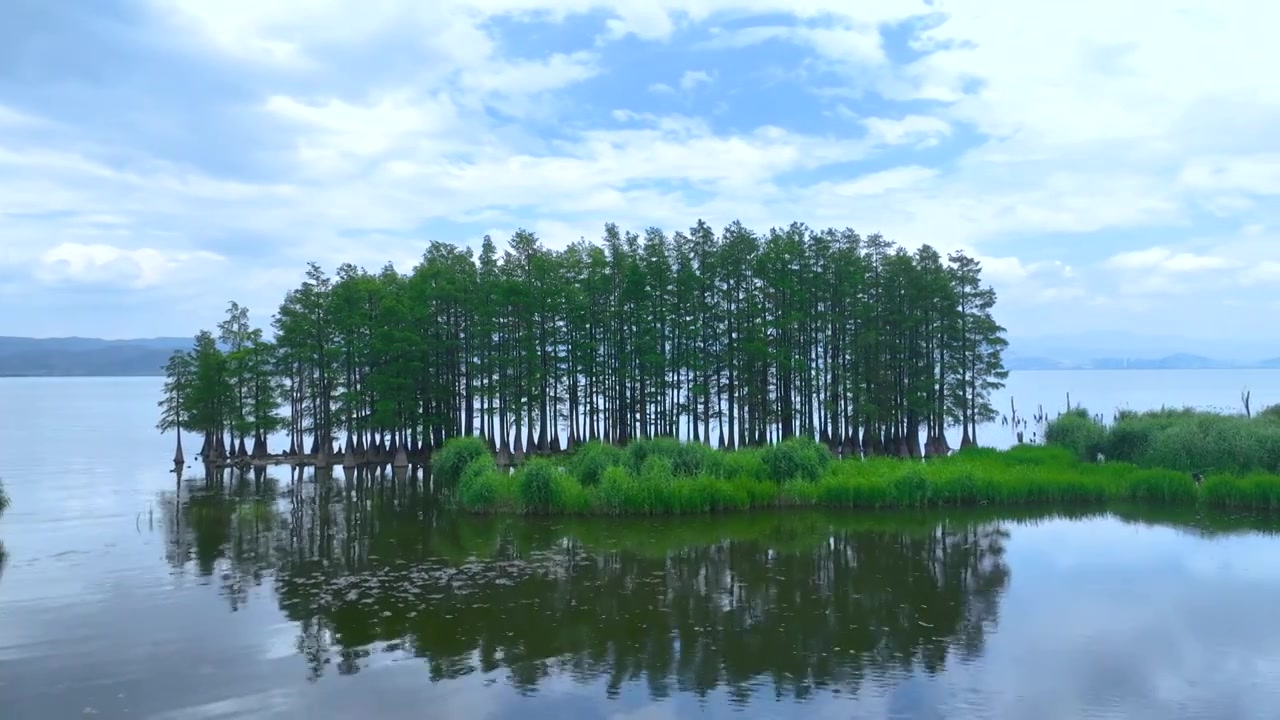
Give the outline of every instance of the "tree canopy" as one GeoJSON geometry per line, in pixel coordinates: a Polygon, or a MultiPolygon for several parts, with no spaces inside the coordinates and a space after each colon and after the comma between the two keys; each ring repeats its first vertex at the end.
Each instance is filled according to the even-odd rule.
{"type": "Polygon", "coordinates": [[[863,236],[849,229],[816,231],[798,223],[759,234],[734,221],[718,234],[701,219],[686,232],[625,232],[608,223],[599,243],[576,241],[561,251],[548,248],[532,233],[520,229],[502,250],[486,235],[478,251],[433,241],[408,274],[388,265],[374,273],[345,263],[331,276],[312,262],[300,286],[288,292],[272,320],[273,339],[251,324],[248,310],[233,302],[215,332],[200,332],[192,348],[169,362],[159,428],[202,432],[207,452],[264,452],[267,436],[285,430],[294,453],[329,453],[335,441],[357,449],[399,447],[425,453],[458,435],[478,435],[512,458],[596,439],[623,444],[636,437],[672,436],[725,448],[763,445],[798,435],[818,439],[840,454],[929,455],[947,451],[946,429],[960,428],[962,445],[975,442],[976,426],[996,416],[989,395],[1003,384],[1004,330],[993,317],[996,293],[982,282],[979,261],[961,252],[944,256],[928,245],[911,252],[876,234],[863,236]]]}

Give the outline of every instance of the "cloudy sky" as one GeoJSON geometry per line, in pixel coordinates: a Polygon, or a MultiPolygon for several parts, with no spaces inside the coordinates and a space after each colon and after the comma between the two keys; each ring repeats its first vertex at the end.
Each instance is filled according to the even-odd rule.
{"type": "Polygon", "coordinates": [[[764,0],[7,0],[0,9],[0,304],[0,335],[188,336],[219,318],[228,298],[247,304],[264,322],[309,261],[409,268],[429,239],[475,244],[486,231],[500,238],[526,226],[551,246],[600,235],[603,223],[681,230],[703,217],[719,228],[736,218],[759,230],[794,220],[884,234],[911,248],[922,243],[977,253],[1002,297],[998,316],[1015,336],[1103,329],[1211,337],[1251,337],[1280,304],[1280,47],[1273,40],[1280,4],[1197,0],[1107,2],[764,0]]]}

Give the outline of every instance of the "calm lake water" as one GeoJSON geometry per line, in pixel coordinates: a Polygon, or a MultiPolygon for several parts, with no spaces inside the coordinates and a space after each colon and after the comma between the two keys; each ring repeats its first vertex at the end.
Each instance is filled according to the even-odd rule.
{"type": "MultiPolygon", "coordinates": [[[[449,516],[408,486],[374,482],[292,485],[286,471],[207,487],[203,476],[177,481],[167,470],[173,440],[153,431],[159,379],[0,379],[0,471],[14,503],[0,525],[7,560],[0,572],[0,717],[10,718],[529,718],[803,717],[808,718],[1254,718],[1280,715],[1280,623],[1273,622],[1280,591],[1280,518],[1151,511],[920,514],[766,513],[695,519],[625,521],[482,519],[449,516]]],[[[1065,406],[1066,393],[1097,412],[1162,405],[1237,406],[1241,388],[1252,388],[1254,408],[1280,401],[1280,371],[1018,372],[1008,383],[1021,412],[1065,406]]],[[[984,428],[983,442],[1003,445],[1009,430],[984,428]]]]}

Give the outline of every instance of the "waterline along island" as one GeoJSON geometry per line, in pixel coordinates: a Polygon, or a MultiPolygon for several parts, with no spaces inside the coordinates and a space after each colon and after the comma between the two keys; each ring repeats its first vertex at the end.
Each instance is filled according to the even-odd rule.
{"type": "MultiPolygon", "coordinates": [[[[876,507],[1144,500],[1280,506],[1280,425],[1265,411],[1256,418],[1171,414],[1163,425],[1146,416],[1118,416],[1111,427],[1075,408],[1051,421],[1041,410],[1035,417],[1051,447],[1021,445],[1003,453],[977,448],[977,427],[999,417],[990,394],[1004,385],[1004,330],[994,318],[996,292],[982,281],[980,263],[962,252],[943,256],[927,245],[911,253],[880,236],[794,224],[758,235],[735,221],[718,234],[701,220],[687,232],[623,232],[610,223],[600,243],[577,242],[561,251],[547,249],[529,232],[517,231],[503,251],[486,235],[479,252],[434,242],[407,275],[388,265],[376,273],[343,264],[332,277],[312,263],[301,286],[288,292],[272,320],[273,340],[250,322],[248,309],[231,302],[226,319],[168,362],[159,428],[178,432],[176,465],[183,466],[182,432],[200,439],[199,458],[211,469],[282,464],[357,472],[429,468],[430,486],[455,507],[476,512],[679,513],[782,506],[876,507]],[[1198,483],[1196,452],[1235,453],[1228,445],[1202,452],[1206,435],[1188,435],[1181,428],[1238,422],[1272,453],[1259,451],[1259,462],[1203,464],[1219,469],[1198,483]],[[1187,447],[1155,465],[1148,450],[1173,428],[1186,436],[1187,447]]],[[[1027,427],[1013,408],[1012,425],[1027,427]]]]}

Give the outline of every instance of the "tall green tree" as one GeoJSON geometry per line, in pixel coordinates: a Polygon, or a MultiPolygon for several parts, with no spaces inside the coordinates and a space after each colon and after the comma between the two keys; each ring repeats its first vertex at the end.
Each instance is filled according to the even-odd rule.
{"type": "Polygon", "coordinates": [[[948,451],[947,431],[959,428],[962,446],[976,442],[977,427],[995,417],[990,395],[1003,384],[1004,330],[995,319],[996,292],[983,282],[980,263],[961,252],[945,257],[928,245],[909,253],[880,234],[862,235],[848,228],[812,229],[798,222],[758,233],[734,221],[718,232],[701,219],[684,233],[648,228],[641,235],[608,223],[598,243],[581,240],[556,251],[527,229],[516,231],[504,248],[487,236],[476,252],[444,243],[431,243],[408,273],[388,264],[375,273],[346,263],[331,277],[313,262],[298,287],[288,292],[272,320],[273,339],[251,325],[248,310],[233,302],[215,334],[202,332],[191,352],[174,359],[161,407],[161,428],[200,431],[214,454],[252,438],[256,453],[272,433],[285,429],[293,452],[328,454],[335,443],[384,459],[398,447],[424,457],[451,437],[477,434],[505,457],[519,458],[591,440],[624,444],[635,438],[672,435],[722,448],[757,446],[796,436],[816,438],[837,454],[924,457],[948,451]]]}

